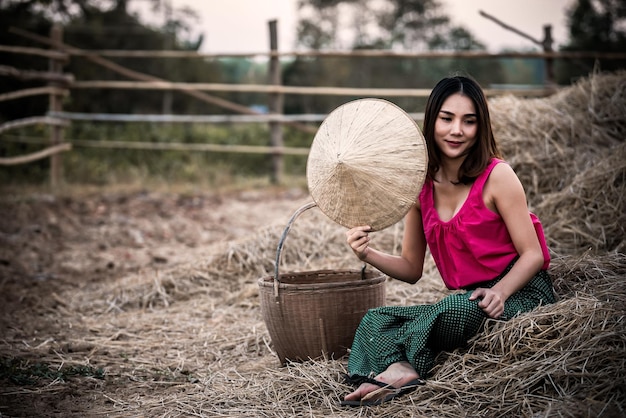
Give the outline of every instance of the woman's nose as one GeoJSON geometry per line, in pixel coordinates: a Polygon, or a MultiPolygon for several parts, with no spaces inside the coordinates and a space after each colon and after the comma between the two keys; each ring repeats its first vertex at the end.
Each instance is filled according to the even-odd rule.
{"type": "Polygon", "coordinates": [[[454,121],[452,122],[451,133],[454,135],[460,135],[462,134],[461,123],[460,121],[454,121]]]}

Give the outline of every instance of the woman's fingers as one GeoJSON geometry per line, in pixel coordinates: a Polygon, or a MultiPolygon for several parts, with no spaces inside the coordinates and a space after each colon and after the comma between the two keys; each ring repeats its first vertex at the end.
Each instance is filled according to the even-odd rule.
{"type": "Polygon", "coordinates": [[[502,315],[504,311],[504,302],[499,294],[491,289],[478,288],[472,292],[472,294],[469,299],[472,300],[479,300],[478,305],[489,317],[496,319],[502,315]]]}
{"type": "Polygon", "coordinates": [[[368,226],[359,226],[351,229],[346,232],[347,241],[350,246],[359,259],[363,260],[366,256],[368,248],[370,238],[368,232],[372,229],[368,226]]]}

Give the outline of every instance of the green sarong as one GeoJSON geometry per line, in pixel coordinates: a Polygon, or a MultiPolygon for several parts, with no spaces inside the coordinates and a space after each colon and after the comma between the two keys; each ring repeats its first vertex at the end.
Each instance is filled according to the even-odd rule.
{"type": "MultiPolygon", "coordinates": [[[[496,284],[512,267],[515,261],[500,276],[493,280],[479,284],[463,293],[453,294],[432,305],[402,306],[387,306],[369,310],[363,318],[356,332],[348,362],[348,379],[356,384],[385,370],[393,363],[407,360],[415,369],[421,378],[428,377],[436,356],[440,351],[449,351],[466,345],[469,339],[477,334],[488,317],[478,305],[479,300],[469,301],[473,289],[478,287],[489,288],[496,284]]],[[[500,319],[507,320],[521,313],[530,311],[540,305],[555,302],[551,279],[547,271],[542,270],[522,289],[511,296],[505,303],[504,313],[500,319]]]]}

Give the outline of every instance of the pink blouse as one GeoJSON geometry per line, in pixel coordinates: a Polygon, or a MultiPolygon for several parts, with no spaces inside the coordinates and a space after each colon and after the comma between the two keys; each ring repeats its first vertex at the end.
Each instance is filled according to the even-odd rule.
{"type": "MultiPolygon", "coordinates": [[[[427,179],[419,196],[423,225],[428,246],[446,287],[450,289],[459,289],[494,279],[501,274],[513,260],[518,255],[502,217],[486,207],[483,198],[483,188],[491,172],[496,165],[504,161],[492,158],[491,163],[472,185],[468,197],[456,215],[446,223],[440,219],[434,205],[434,189],[432,179],[427,179]]],[[[542,269],[548,269],[550,257],[541,223],[534,214],[530,213],[544,256],[544,263],[542,269]]]]}

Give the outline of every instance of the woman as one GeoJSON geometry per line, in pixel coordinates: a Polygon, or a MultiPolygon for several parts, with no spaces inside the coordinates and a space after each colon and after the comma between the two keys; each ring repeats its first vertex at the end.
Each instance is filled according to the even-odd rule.
{"type": "Polygon", "coordinates": [[[486,318],[508,319],[521,312],[527,312],[542,304],[555,302],[551,281],[547,273],[550,259],[540,222],[528,209],[524,189],[512,168],[502,160],[493,135],[487,103],[483,91],[475,81],[467,77],[455,76],[441,80],[433,89],[427,103],[423,129],[429,156],[428,174],[418,200],[406,216],[401,256],[390,255],[370,247],[369,226],[358,226],[347,231],[347,241],[357,257],[391,277],[412,284],[417,282],[422,276],[427,244],[445,284],[450,289],[463,289],[467,292],[453,294],[432,305],[397,307],[383,307],[371,310],[365,315],[356,333],[348,363],[348,380],[358,388],[344,398],[343,405],[365,405],[381,403],[412,389],[428,375],[438,352],[462,346],[479,331],[486,318]]]}

